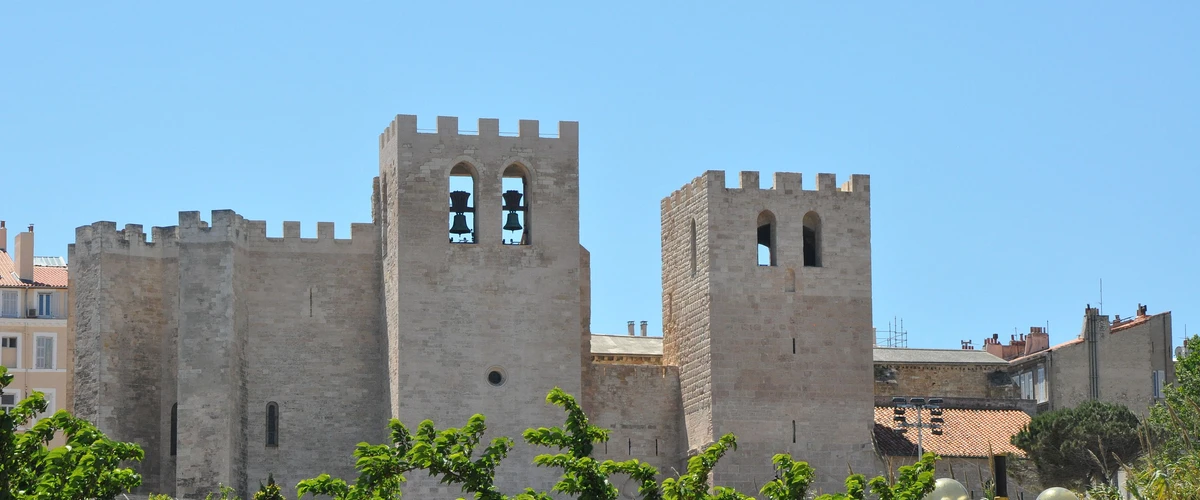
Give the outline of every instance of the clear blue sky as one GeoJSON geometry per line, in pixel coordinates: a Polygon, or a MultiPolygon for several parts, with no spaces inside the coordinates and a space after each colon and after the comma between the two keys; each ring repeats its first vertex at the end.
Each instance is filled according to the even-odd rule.
{"type": "Polygon", "coordinates": [[[5,187],[0,216],[13,228],[36,222],[38,254],[64,255],[77,227],[98,220],[172,226],[181,210],[233,209],[250,218],[268,220],[269,235],[280,235],[282,220],[303,220],[303,235],[314,236],[317,221],[335,221],[339,237],[348,236],[349,222],[369,222],[370,178],[377,173],[377,136],[396,113],[420,115],[420,127],[433,128],[436,115],[459,116],[465,130],[479,117],[500,118],[502,131],[516,131],[517,119],[576,120],[581,124],[581,233],[593,263],[593,331],[622,333],[626,320],[649,320],[653,332],[660,328],[659,200],[706,169],[777,171],[872,175],[875,325],[883,328],[894,315],[904,318],[912,347],[958,347],[958,341],[1049,323],[1052,343],[1076,336],[1086,303],[1098,304],[1103,278],[1105,313],[1131,315],[1140,301],[1154,312],[1173,310],[1176,344],[1185,330],[1200,332],[1197,201],[1193,198],[1200,176],[1200,4],[1193,2],[895,2],[711,5],[659,2],[208,2],[78,2],[70,5],[7,1],[0,10],[0,169],[5,187]]]}

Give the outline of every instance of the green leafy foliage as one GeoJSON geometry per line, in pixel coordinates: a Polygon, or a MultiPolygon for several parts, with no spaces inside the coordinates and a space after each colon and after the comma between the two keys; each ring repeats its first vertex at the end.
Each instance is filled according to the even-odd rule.
{"type": "Polygon", "coordinates": [[[806,462],[793,460],[792,456],[785,454],[777,454],[772,459],[776,472],[776,478],[761,488],[760,494],[770,500],[801,500],[806,498],[807,491],[815,478],[815,470],[806,462]]]}
{"type": "Polygon", "coordinates": [[[736,450],[736,437],[731,434],[726,434],[715,443],[711,445],[703,452],[689,458],[686,473],[677,478],[668,478],[663,481],[662,488],[662,497],[666,500],[733,500],[752,499],[730,488],[718,486],[713,487],[710,495],[709,490],[709,476],[722,456],[729,451],[736,450]]]}
{"type": "Polygon", "coordinates": [[[268,474],[268,481],[265,485],[260,483],[260,489],[253,495],[253,500],[286,500],[279,487],[275,482],[272,474],[268,474]]]}
{"type": "Polygon", "coordinates": [[[889,484],[885,477],[879,476],[869,481],[871,493],[881,500],[920,500],[933,491],[935,484],[935,466],[938,456],[932,453],[925,453],[916,464],[899,467],[896,482],[889,484]]]}
{"type": "Polygon", "coordinates": [[[657,469],[635,459],[622,462],[608,460],[601,462],[591,457],[595,443],[606,442],[609,437],[609,430],[589,424],[584,412],[574,398],[556,386],[546,397],[547,402],[563,408],[567,415],[564,427],[529,429],[523,435],[526,442],[533,445],[555,448],[564,453],[538,455],[533,462],[538,466],[559,468],[563,470],[562,479],[553,487],[553,491],[574,495],[581,500],[614,500],[618,498],[618,490],[608,478],[615,473],[627,474],[640,484],[639,493],[643,500],[657,500],[663,498],[655,480],[657,469]]]}
{"type": "Polygon", "coordinates": [[[515,443],[508,437],[496,437],[477,459],[472,456],[486,429],[484,415],[477,414],[472,416],[463,428],[449,428],[442,431],[435,430],[433,422],[427,419],[419,424],[413,446],[409,453],[411,462],[428,471],[431,476],[438,477],[443,484],[460,484],[464,493],[473,493],[476,500],[505,500],[509,497],[500,493],[494,484],[496,468],[515,443]]]}
{"type": "Polygon", "coordinates": [[[1187,355],[1176,360],[1176,381],[1164,389],[1164,400],[1153,407],[1147,421],[1146,443],[1148,451],[1142,458],[1126,467],[1128,478],[1127,487],[1135,499],[1157,500],[1195,498],[1200,488],[1200,350],[1193,346],[1200,346],[1200,337],[1194,337],[1188,341],[1193,348],[1187,355]]]}
{"type": "Polygon", "coordinates": [[[1176,458],[1200,450],[1200,336],[1194,336],[1188,342],[1191,348],[1186,356],[1176,360],[1175,367],[1175,382],[1164,388],[1162,402],[1152,407],[1147,422],[1152,431],[1157,452],[1176,458]]]}
{"type": "Polygon", "coordinates": [[[218,492],[211,492],[206,495],[205,500],[240,500],[240,497],[237,496],[234,488],[222,484],[218,484],[218,492]]]}
{"type": "Polygon", "coordinates": [[[1082,490],[1094,483],[1111,484],[1121,464],[1135,459],[1140,452],[1139,421],[1131,411],[1121,405],[1097,401],[1087,401],[1075,408],[1057,410],[1037,415],[1011,440],[1012,444],[1023,450],[1034,463],[1042,483],[1063,485],[1082,490]]]}
{"type": "MultiPolygon", "coordinates": [[[[18,428],[27,424],[48,406],[42,393],[35,391],[10,411],[0,413],[0,500],[33,499],[111,499],[140,485],[142,477],[129,468],[121,467],[122,462],[143,460],[143,451],[135,444],[112,441],[89,422],[74,417],[64,410],[40,420],[29,430],[18,432],[18,428]],[[61,431],[67,444],[52,449],[48,448],[50,441],[61,431]]],[[[0,389],[7,387],[13,380],[6,367],[0,366],[0,389]]]]}
{"type": "Polygon", "coordinates": [[[406,481],[404,474],[419,467],[411,462],[409,455],[412,450],[414,442],[413,437],[407,428],[398,419],[392,419],[388,422],[392,444],[371,445],[365,442],[359,443],[354,451],[355,467],[360,475],[352,486],[341,480],[324,473],[314,478],[300,481],[297,486],[297,497],[302,497],[308,494],[332,497],[336,500],[397,499],[401,497],[401,487],[406,481]]]}

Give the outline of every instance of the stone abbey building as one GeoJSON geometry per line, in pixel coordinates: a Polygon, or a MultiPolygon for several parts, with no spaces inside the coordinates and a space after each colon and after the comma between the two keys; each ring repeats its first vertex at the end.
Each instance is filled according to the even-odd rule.
{"type": "MultiPolygon", "coordinates": [[[[726,457],[713,475],[716,483],[752,492],[772,477],[771,455],[785,452],[816,465],[824,491],[839,489],[848,465],[860,473],[881,472],[873,452],[872,298],[869,178],[858,174],[839,186],[831,174],[818,174],[804,186],[799,173],[778,173],[764,184],[756,172],[740,172],[738,188],[727,188],[724,171],[707,171],[661,201],[663,338],[591,335],[589,253],[580,245],[578,123],[559,121],[557,134],[542,134],[537,121],[520,121],[519,136],[500,135],[497,119],[480,119],[476,135],[461,134],[456,117],[438,117],[436,133],[418,132],[416,116],[399,115],[379,137],[379,166],[371,201],[372,223],[352,224],[350,239],[335,239],[333,223],[317,223],[317,238],[301,238],[299,222],[283,222],[283,237],[266,237],[266,223],[219,209],[206,222],[198,212],[181,212],[178,226],[152,228],[101,222],[78,228],[69,256],[76,349],[74,409],[117,439],[139,443],[146,450],[142,491],[196,499],[224,483],[245,494],[272,473],[291,496],[296,481],[325,472],[353,479],[352,449],[358,442],[386,443],[386,420],[395,416],[411,427],[428,418],[440,428],[461,426],[474,412],[486,415],[491,436],[508,435],[519,442],[498,473],[499,484],[510,493],[528,486],[548,491],[558,472],[530,465],[538,450],[519,441],[527,427],[562,425],[562,411],[543,402],[554,385],[578,396],[594,422],[612,429],[611,441],[595,450],[599,459],[643,458],[669,476],[682,469],[687,457],[726,433],[736,433],[740,448],[726,457]],[[759,244],[766,248],[769,260],[759,265],[759,244]]],[[[411,473],[406,493],[413,498],[455,498],[461,493],[411,473]]]]}

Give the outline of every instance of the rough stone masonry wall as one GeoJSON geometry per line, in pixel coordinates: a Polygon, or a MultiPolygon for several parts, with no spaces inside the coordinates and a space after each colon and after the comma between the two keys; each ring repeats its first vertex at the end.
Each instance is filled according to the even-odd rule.
{"type": "Polygon", "coordinates": [[[140,225],[128,225],[120,232],[112,222],[100,222],[76,229],[76,243],[69,247],[69,272],[74,296],[72,318],[76,333],[75,386],[74,414],[95,423],[114,439],[136,443],[144,449],[145,459],[134,467],[144,478],[140,492],[174,493],[174,462],[170,454],[170,408],[175,403],[174,348],[172,341],[176,332],[177,241],[174,227],[154,228],[153,241],[148,243],[140,225]]]}
{"type": "MultiPolygon", "coordinates": [[[[387,192],[389,220],[385,229],[389,257],[395,252],[395,264],[385,260],[384,275],[389,290],[385,307],[389,340],[389,367],[396,375],[392,385],[393,415],[411,427],[428,417],[440,428],[462,426],[471,414],[485,414],[489,429],[487,437],[508,436],[520,442],[498,470],[498,486],[510,493],[528,486],[547,491],[557,477],[554,471],[534,467],[530,462],[538,451],[519,441],[525,428],[562,423],[562,411],[545,403],[545,396],[554,385],[574,394],[580,394],[580,263],[578,189],[578,128],[575,122],[559,122],[559,138],[541,138],[537,121],[520,121],[518,137],[500,136],[498,120],[480,120],[478,135],[459,135],[457,118],[438,117],[437,133],[417,133],[415,116],[400,115],[380,137],[380,171],[394,189],[387,192]],[[501,174],[515,163],[531,172],[526,202],[531,206],[527,219],[532,245],[502,245],[501,174]],[[463,162],[475,171],[476,242],[472,244],[448,244],[448,179],[451,168],[463,162]],[[506,379],[500,387],[486,381],[490,370],[502,371],[506,379]]],[[[461,493],[439,485],[428,477],[411,477],[406,491],[420,498],[454,498],[461,493]]]]}
{"type": "Polygon", "coordinates": [[[949,364],[882,364],[876,363],[874,368],[877,375],[874,382],[874,395],[887,396],[919,396],[973,398],[1004,399],[1020,397],[1020,393],[1012,383],[998,385],[993,383],[989,377],[996,371],[1006,373],[1007,365],[949,364]],[[882,372],[887,372],[886,379],[882,381],[878,375],[882,372]]]}
{"type": "Polygon", "coordinates": [[[709,332],[711,317],[710,274],[709,208],[705,194],[709,188],[709,176],[700,176],[661,202],[662,272],[663,295],[662,304],[664,332],[663,347],[663,364],[679,368],[681,400],[685,428],[683,439],[684,451],[700,450],[715,440],[713,429],[711,371],[712,356],[709,332]]]}
{"type": "Polygon", "coordinates": [[[344,478],[355,478],[353,452],[356,443],[366,441],[374,444],[386,442],[387,408],[384,348],[379,307],[380,286],[375,228],[368,224],[353,224],[351,240],[335,240],[333,223],[317,223],[317,238],[301,238],[299,223],[284,222],[284,238],[267,238],[261,221],[246,221],[252,237],[244,250],[249,265],[238,267],[239,311],[245,311],[249,332],[245,367],[248,384],[245,442],[248,483],[252,489],[272,475],[288,497],[294,497],[296,482],[325,473],[344,478]],[[266,406],[273,401],[279,409],[278,446],[266,446],[266,406]]]}
{"type": "MultiPolygon", "coordinates": [[[[659,480],[668,477],[676,477],[684,470],[683,461],[685,449],[678,369],[670,366],[600,364],[590,364],[584,379],[584,392],[583,405],[591,423],[611,430],[609,442],[596,445],[593,455],[597,460],[623,461],[634,458],[654,466],[660,471],[659,480]]],[[[637,498],[637,484],[626,477],[612,478],[624,498],[637,498]]]]}
{"type": "MultiPolygon", "coordinates": [[[[759,189],[757,172],[742,172],[740,188],[725,188],[724,172],[709,171],[704,191],[691,193],[706,198],[708,219],[704,229],[709,257],[706,262],[711,293],[709,340],[713,434],[733,433],[738,436],[739,450],[728,455],[714,472],[715,483],[753,491],[773,476],[770,460],[774,453],[787,453],[813,464],[818,472],[818,485],[830,490],[839,487],[847,464],[864,473],[874,468],[870,434],[873,423],[871,309],[870,210],[867,176],[855,176],[839,191],[831,174],[818,174],[816,191],[802,191],[799,174],[777,173],[773,189],[759,189]],[[765,209],[775,215],[777,266],[757,266],[757,220],[765,209]],[[821,267],[802,267],[802,218],[811,210],[820,215],[821,267]]],[[[686,366],[680,372],[685,385],[691,376],[686,366]]]]}

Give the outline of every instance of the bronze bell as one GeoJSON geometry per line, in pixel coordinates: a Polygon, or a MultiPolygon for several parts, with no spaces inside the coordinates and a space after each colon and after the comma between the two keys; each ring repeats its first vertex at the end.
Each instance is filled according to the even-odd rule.
{"type": "Polygon", "coordinates": [[[520,202],[523,195],[520,191],[513,190],[509,190],[502,193],[503,203],[503,210],[512,211],[522,210],[524,208],[520,206],[520,202]]]}
{"type": "Polygon", "coordinates": [[[514,212],[510,212],[507,216],[507,220],[505,225],[503,227],[504,230],[511,231],[517,231],[523,229],[519,221],[518,214],[514,212]]]}
{"type": "Polygon", "coordinates": [[[451,212],[462,213],[468,210],[467,204],[471,193],[464,191],[454,191],[450,193],[451,212]]]}
{"type": "Polygon", "coordinates": [[[471,232],[466,222],[466,218],[464,214],[459,213],[454,215],[453,222],[449,232],[452,234],[466,234],[471,232]]]}

